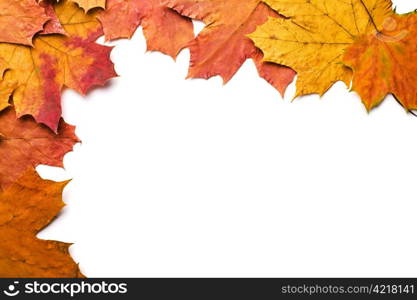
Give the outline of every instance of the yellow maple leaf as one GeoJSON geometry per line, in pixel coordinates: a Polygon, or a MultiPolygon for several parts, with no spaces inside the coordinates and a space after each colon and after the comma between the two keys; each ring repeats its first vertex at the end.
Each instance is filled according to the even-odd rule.
{"type": "Polygon", "coordinates": [[[295,70],[298,74],[297,89],[296,96],[316,93],[322,95],[337,81],[343,81],[349,86],[352,78],[352,70],[343,64],[343,56],[346,48],[353,44],[360,36],[376,32],[375,28],[381,29],[385,19],[392,15],[392,4],[390,0],[355,0],[345,1],[323,0],[301,0],[297,1],[279,0],[264,0],[268,5],[286,18],[270,18],[265,24],[258,27],[256,31],[249,36],[264,53],[266,61],[272,62],[288,66],[295,70]]]}

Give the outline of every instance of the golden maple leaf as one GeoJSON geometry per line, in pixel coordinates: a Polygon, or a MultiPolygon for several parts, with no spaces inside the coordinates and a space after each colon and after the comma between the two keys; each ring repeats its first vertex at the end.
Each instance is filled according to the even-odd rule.
{"type": "Polygon", "coordinates": [[[64,206],[62,199],[62,190],[68,182],[55,182],[41,179],[34,169],[29,169],[23,176],[8,188],[0,193],[0,277],[83,277],[77,265],[71,258],[68,251],[70,244],[54,241],[36,239],[36,234],[52,221],[64,206]]]}
{"type": "Polygon", "coordinates": [[[265,24],[258,27],[256,31],[249,36],[264,53],[266,61],[282,64],[290,67],[298,73],[297,89],[296,96],[316,93],[322,95],[337,81],[343,81],[349,86],[352,78],[352,70],[343,64],[343,56],[346,48],[353,44],[361,36],[375,33],[375,28],[380,29],[387,18],[393,14],[391,0],[353,0],[345,1],[323,0],[300,0],[296,1],[280,0],[264,0],[268,5],[286,18],[270,18],[265,24]]]}

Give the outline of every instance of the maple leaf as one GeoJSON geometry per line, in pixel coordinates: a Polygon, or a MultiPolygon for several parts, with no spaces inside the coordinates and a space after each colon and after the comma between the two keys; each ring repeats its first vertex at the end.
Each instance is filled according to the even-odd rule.
{"type": "Polygon", "coordinates": [[[35,167],[42,164],[59,167],[63,167],[63,156],[73,149],[73,145],[79,141],[75,134],[75,127],[67,124],[61,119],[58,130],[58,134],[54,134],[50,129],[45,126],[37,124],[31,117],[24,117],[16,120],[16,115],[12,107],[0,112],[0,190],[4,189],[18,178],[30,167],[35,167]]]}
{"type": "Polygon", "coordinates": [[[14,83],[7,82],[3,80],[4,74],[8,67],[8,65],[1,57],[0,59],[0,112],[9,106],[9,100],[11,93],[12,93],[16,86],[14,83]]]}
{"type": "Polygon", "coordinates": [[[57,35],[51,35],[39,36],[34,39],[34,48],[30,47],[5,43],[0,43],[0,58],[6,62],[10,70],[6,71],[3,81],[17,86],[13,93],[13,101],[18,117],[28,114],[33,116],[37,122],[44,124],[56,131],[61,114],[61,89],[66,86],[84,94],[93,86],[102,85],[110,78],[116,76],[113,64],[110,59],[110,53],[112,48],[96,44],[95,40],[102,34],[101,24],[96,20],[96,14],[86,14],[74,3],[67,1],[62,1],[54,6],[57,15],[66,32],[67,36],[57,35]]]}
{"type": "Polygon", "coordinates": [[[356,41],[359,36],[370,33],[374,31],[374,24],[380,25],[391,13],[391,0],[355,0],[345,1],[323,0],[300,0],[296,1],[278,0],[264,0],[268,5],[286,18],[271,18],[264,24],[258,27],[256,31],[249,36],[264,53],[264,60],[289,66],[296,71],[298,75],[296,96],[316,93],[322,95],[337,81],[343,81],[349,86],[352,78],[352,70],[344,65],[342,61],[345,49],[356,41]]]}
{"type": "Polygon", "coordinates": [[[109,0],[107,4],[107,9],[101,13],[98,17],[103,26],[106,40],[112,40],[120,38],[131,38],[138,26],[142,25],[144,34],[147,41],[147,51],[159,51],[175,58],[180,51],[185,47],[188,42],[194,38],[193,26],[191,20],[181,16],[177,13],[163,5],[160,0],[109,0]]]}
{"type": "Polygon", "coordinates": [[[76,3],[87,12],[88,11],[91,9],[99,7],[100,8],[105,8],[106,4],[106,0],[71,0],[76,3]]]}
{"type": "Polygon", "coordinates": [[[53,5],[53,0],[51,0],[45,1],[47,0],[39,2],[39,5],[45,9],[45,11],[46,15],[50,18],[48,22],[46,22],[43,28],[43,31],[39,34],[44,34],[42,35],[49,34],[66,34],[64,29],[61,24],[55,12],[53,5]]]}
{"type": "Polygon", "coordinates": [[[70,257],[68,249],[70,244],[54,241],[37,239],[36,234],[52,221],[64,206],[62,199],[62,192],[67,182],[55,182],[41,179],[34,169],[29,169],[24,175],[5,190],[0,193],[0,277],[83,277],[78,267],[70,257]]]}
{"type": "Polygon", "coordinates": [[[32,39],[35,34],[43,29],[43,26],[49,19],[44,10],[35,0],[0,0],[0,42],[4,42],[28,45],[32,45],[32,39]]]}
{"type": "Polygon", "coordinates": [[[376,27],[374,33],[360,36],[347,50],[343,60],[345,64],[352,68],[354,72],[352,89],[360,95],[363,102],[368,110],[380,104],[389,93],[393,94],[403,107],[409,110],[417,110],[417,35],[417,15],[414,13],[401,16],[397,15],[393,15],[385,20],[381,30],[376,27]]]}
{"type": "Polygon", "coordinates": [[[262,54],[246,36],[255,30],[257,25],[264,23],[269,16],[279,16],[259,0],[231,0],[227,1],[221,0],[168,0],[164,2],[170,7],[183,15],[194,19],[201,20],[207,25],[189,45],[191,55],[191,60],[188,78],[209,78],[220,74],[225,84],[233,77],[246,59],[251,58],[255,61],[259,74],[272,84],[283,94],[286,88],[294,77],[294,72],[288,68],[274,64],[262,63],[262,54]]]}

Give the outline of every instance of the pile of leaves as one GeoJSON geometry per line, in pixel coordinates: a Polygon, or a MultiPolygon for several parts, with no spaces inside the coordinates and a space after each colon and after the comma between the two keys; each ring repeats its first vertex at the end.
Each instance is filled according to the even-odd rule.
{"type": "Polygon", "coordinates": [[[282,94],[297,75],[296,97],[309,94],[323,95],[334,83],[341,81],[358,94],[368,111],[377,106],[391,93],[408,113],[417,110],[417,13],[401,15],[396,13],[389,0],[135,0],[0,0],[0,277],[83,277],[82,273],[69,255],[68,244],[37,239],[36,234],[53,220],[63,207],[62,192],[66,182],[58,183],[41,179],[34,169],[41,164],[62,167],[63,157],[78,141],[74,127],[65,123],[61,116],[61,93],[64,88],[70,88],[84,95],[93,87],[103,85],[116,74],[110,56],[112,48],[95,42],[102,35],[107,41],[131,37],[140,25],[146,38],[148,50],[161,52],[175,58],[181,50],[188,48],[191,54],[188,78],[208,78],[219,75],[227,83],[247,59],[253,60],[259,74],[282,94]],[[195,37],[192,20],[201,20],[206,24],[203,30],[195,37]]]}

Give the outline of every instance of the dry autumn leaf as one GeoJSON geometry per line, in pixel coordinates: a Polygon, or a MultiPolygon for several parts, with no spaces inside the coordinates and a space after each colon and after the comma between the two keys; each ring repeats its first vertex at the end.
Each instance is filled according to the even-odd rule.
{"type": "Polygon", "coordinates": [[[56,2],[52,0],[45,0],[38,3],[42,6],[45,10],[46,15],[51,19],[44,25],[43,30],[40,34],[64,34],[65,36],[65,31],[60,22],[56,14],[53,5],[56,2]]]}
{"type": "Polygon", "coordinates": [[[8,69],[8,65],[4,59],[0,58],[0,112],[9,106],[9,98],[16,86],[16,84],[11,82],[7,82],[3,80],[5,71],[8,69]]]}
{"type": "Polygon", "coordinates": [[[63,167],[63,156],[72,150],[75,143],[80,142],[74,133],[75,128],[67,124],[61,119],[58,129],[58,134],[54,134],[50,129],[45,126],[38,124],[30,117],[24,117],[16,120],[16,114],[12,108],[9,108],[0,113],[0,191],[8,186],[21,176],[29,167],[35,167],[42,164],[59,167],[63,167]]]}
{"type": "Polygon", "coordinates": [[[259,74],[273,85],[283,94],[286,88],[292,81],[294,77],[294,72],[288,68],[274,64],[262,62],[262,54],[246,36],[255,30],[257,26],[267,21],[268,16],[279,16],[259,0],[166,0],[167,5],[181,14],[193,19],[202,20],[206,25],[202,32],[189,45],[191,56],[191,61],[188,78],[209,78],[213,76],[220,75],[225,83],[231,79],[246,59],[251,58],[255,61],[259,74]]]}
{"type": "Polygon", "coordinates": [[[103,26],[104,33],[107,40],[112,40],[120,38],[130,38],[133,34],[139,25],[142,25],[144,34],[147,41],[147,47],[149,51],[159,51],[175,58],[177,55],[186,45],[190,41],[194,38],[193,26],[191,20],[181,16],[177,13],[163,5],[160,0],[109,0],[107,4],[107,9],[101,13],[98,17],[103,26]]]}
{"type": "MultiPolygon", "coordinates": [[[[54,6],[57,15],[66,32],[67,36],[57,35],[44,35],[34,38],[34,48],[30,47],[5,43],[0,43],[0,58],[6,62],[9,69],[4,75],[3,84],[13,84],[17,86],[13,94],[13,101],[18,117],[28,114],[33,116],[37,122],[44,124],[56,131],[61,114],[61,89],[66,86],[84,94],[93,86],[102,85],[110,78],[116,76],[113,65],[110,59],[110,53],[112,48],[96,44],[95,40],[103,33],[100,24],[96,19],[96,14],[86,14],[72,2],[62,1],[54,6]]],[[[0,108],[8,105],[2,102],[0,108]]]]}
{"type": "Polygon", "coordinates": [[[42,30],[44,25],[49,19],[44,10],[35,0],[0,0],[0,42],[15,43],[17,44],[32,45],[32,40],[34,35],[42,30]]]}
{"type": "Polygon", "coordinates": [[[375,33],[361,36],[347,50],[343,62],[352,68],[354,72],[352,89],[356,91],[361,97],[368,110],[376,106],[382,102],[388,94],[393,94],[400,104],[408,110],[417,110],[417,64],[417,15],[414,13],[401,16],[397,15],[393,15],[385,20],[382,26],[375,28],[375,33]]]}
{"type": "Polygon", "coordinates": [[[253,33],[248,35],[264,53],[266,61],[274,62],[291,67],[298,73],[297,90],[297,96],[316,93],[322,95],[337,81],[342,81],[349,85],[352,77],[352,70],[344,65],[342,60],[345,49],[356,41],[361,35],[372,34],[375,30],[375,26],[380,27],[386,18],[392,14],[390,0],[357,0],[345,1],[323,0],[301,0],[297,1],[277,0],[264,0],[268,5],[287,18],[272,18],[262,25],[253,33]]]}
{"type": "Polygon", "coordinates": [[[62,199],[62,192],[67,182],[59,183],[41,179],[34,169],[29,169],[22,177],[5,190],[0,193],[0,277],[83,277],[79,269],[70,256],[68,249],[70,244],[54,241],[36,239],[36,234],[52,221],[64,206],[62,199]]]}
{"type": "Polygon", "coordinates": [[[100,8],[105,8],[106,4],[106,0],[71,0],[76,3],[87,12],[88,11],[91,9],[99,7],[100,8]]]}

